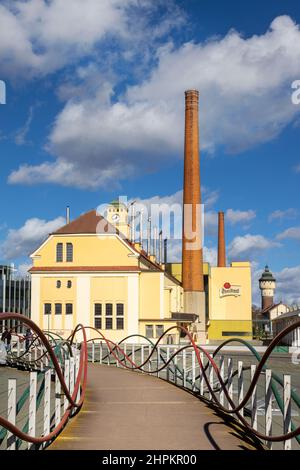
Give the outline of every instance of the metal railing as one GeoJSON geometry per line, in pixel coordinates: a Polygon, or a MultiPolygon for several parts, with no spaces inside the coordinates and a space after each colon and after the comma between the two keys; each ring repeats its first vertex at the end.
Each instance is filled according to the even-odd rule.
{"type": "Polygon", "coordinates": [[[87,375],[87,356],[86,339],[84,327],[78,325],[69,339],[64,340],[58,336],[42,331],[30,320],[19,314],[0,314],[0,321],[6,320],[24,323],[31,328],[34,334],[31,343],[26,345],[24,338],[20,335],[17,340],[13,340],[7,353],[7,363],[10,367],[7,371],[7,389],[2,392],[1,402],[2,408],[5,401],[3,394],[7,397],[4,416],[0,412],[0,449],[16,450],[21,449],[42,449],[49,445],[58,435],[67,423],[70,418],[80,410],[84,399],[87,375]],[[74,337],[79,331],[83,335],[83,340],[80,345],[74,342],[74,337]]]}
{"type": "Polygon", "coordinates": [[[248,433],[256,436],[270,449],[299,449],[300,437],[300,397],[297,392],[292,386],[292,380],[299,378],[299,364],[294,366],[294,375],[287,373],[281,375],[271,369],[270,362],[275,361],[270,355],[283,337],[290,332],[292,328],[299,328],[300,322],[288,327],[275,338],[261,357],[252,345],[242,339],[228,340],[216,348],[211,355],[203,348],[195,344],[189,333],[185,330],[190,340],[190,344],[183,346],[161,344],[163,337],[176,327],[169,328],[155,344],[142,335],[135,335],[125,338],[117,344],[104,337],[102,333],[97,331],[99,337],[89,340],[88,355],[89,361],[124,368],[143,373],[151,374],[191,391],[201,398],[212,404],[221,411],[235,417],[248,433]],[[222,349],[235,341],[242,343],[249,353],[242,361],[240,357],[222,354],[222,349]]]}

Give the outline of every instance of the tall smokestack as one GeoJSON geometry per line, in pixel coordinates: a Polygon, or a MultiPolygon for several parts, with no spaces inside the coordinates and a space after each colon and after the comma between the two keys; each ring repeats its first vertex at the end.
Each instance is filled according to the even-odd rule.
{"type": "Polygon", "coordinates": [[[182,259],[182,281],[184,292],[184,303],[186,312],[197,314],[201,323],[199,327],[199,341],[205,341],[205,301],[203,267],[202,235],[201,218],[201,201],[200,178],[199,139],[199,92],[196,90],[189,90],[185,92],[185,132],[184,165],[183,211],[183,230],[182,259]]]}
{"type": "Polygon", "coordinates": [[[224,212],[219,212],[218,215],[218,267],[226,267],[226,257],[225,238],[224,217],[224,212]]]}

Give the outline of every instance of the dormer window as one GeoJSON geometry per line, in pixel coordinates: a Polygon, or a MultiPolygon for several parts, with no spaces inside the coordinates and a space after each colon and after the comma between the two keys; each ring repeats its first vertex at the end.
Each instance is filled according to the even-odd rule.
{"type": "Polygon", "coordinates": [[[57,243],[56,248],[56,262],[62,262],[63,260],[63,243],[57,243]]]}
{"type": "Polygon", "coordinates": [[[66,261],[69,262],[73,262],[73,244],[71,243],[67,243],[66,250],[67,250],[66,253],[66,261]]]}

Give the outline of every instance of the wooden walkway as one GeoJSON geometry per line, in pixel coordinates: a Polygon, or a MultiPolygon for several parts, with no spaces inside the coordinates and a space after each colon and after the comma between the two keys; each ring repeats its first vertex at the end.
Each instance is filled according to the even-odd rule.
{"type": "Polygon", "coordinates": [[[65,429],[47,450],[140,450],[195,450],[216,449],[229,450],[258,449],[257,445],[250,439],[247,439],[237,425],[232,425],[221,417],[211,408],[191,394],[158,378],[121,369],[93,364],[89,364],[87,393],[83,407],[79,414],[70,420],[65,429]]]}

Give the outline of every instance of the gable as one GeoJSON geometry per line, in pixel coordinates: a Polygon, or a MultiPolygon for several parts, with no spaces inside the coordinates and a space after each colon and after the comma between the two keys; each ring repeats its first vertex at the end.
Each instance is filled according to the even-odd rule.
{"type": "Polygon", "coordinates": [[[54,234],[49,237],[45,243],[31,255],[34,263],[34,267],[57,267],[96,266],[100,267],[103,266],[107,267],[112,266],[138,266],[138,258],[132,249],[116,234],[110,235],[82,234],[69,235],[65,234],[54,234]],[[66,243],[73,243],[73,262],[66,262],[66,243]],[[57,243],[63,243],[63,262],[56,262],[56,247],[57,243]]]}

